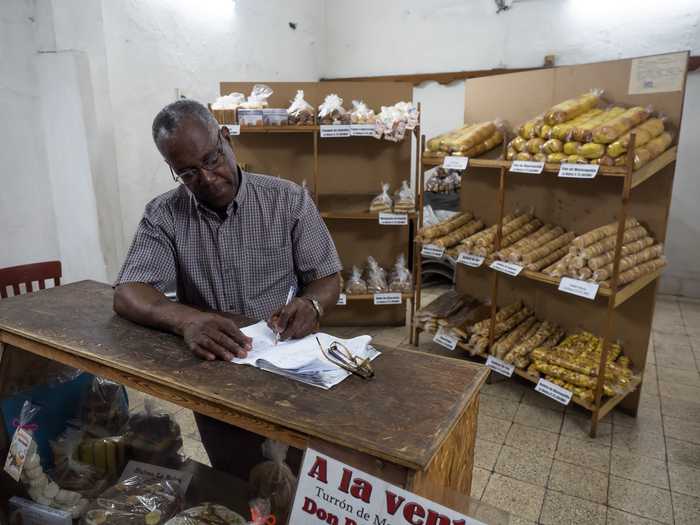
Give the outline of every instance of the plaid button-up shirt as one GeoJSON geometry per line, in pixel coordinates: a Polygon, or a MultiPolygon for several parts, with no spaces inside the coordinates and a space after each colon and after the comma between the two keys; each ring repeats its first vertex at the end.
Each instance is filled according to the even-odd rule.
{"type": "Polygon", "coordinates": [[[229,311],[257,319],[266,319],[285,302],[290,286],[300,288],[312,281],[334,274],[342,269],[333,241],[315,205],[306,191],[293,182],[268,176],[253,174],[240,170],[241,182],[237,195],[228,207],[225,220],[198,202],[184,185],[159,196],[147,204],[126,259],[115,283],[138,282],[147,283],[164,292],[170,283],[176,282],[179,301],[185,304],[222,311],[229,311]]]}

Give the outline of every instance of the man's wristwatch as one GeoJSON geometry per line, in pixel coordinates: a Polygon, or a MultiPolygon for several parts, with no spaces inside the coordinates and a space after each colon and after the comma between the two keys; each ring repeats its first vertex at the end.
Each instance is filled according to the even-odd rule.
{"type": "Polygon", "coordinates": [[[317,317],[319,319],[323,316],[324,312],[324,310],[320,302],[316,297],[312,296],[302,296],[302,298],[308,300],[312,305],[315,311],[316,311],[317,317]]]}

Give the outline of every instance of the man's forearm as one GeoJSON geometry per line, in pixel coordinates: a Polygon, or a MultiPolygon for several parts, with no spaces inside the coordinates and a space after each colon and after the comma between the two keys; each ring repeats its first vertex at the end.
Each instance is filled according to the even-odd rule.
{"type": "Polygon", "coordinates": [[[337,304],[338,299],[340,292],[340,281],[339,274],[337,273],[330,276],[315,280],[306,285],[302,291],[301,296],[313,296],[320,302],[324,310],[328,310],[337,304]]]}
{"type": "Polygon", "coordinates": [[[185,324],[199,311],[194,308],[170,301],[164,294],[150,285],[143,283],[125,283],[117,286],[114,297],[114,310],[120,315],[136,323],[169,331],[181,335],[185,324]]]}

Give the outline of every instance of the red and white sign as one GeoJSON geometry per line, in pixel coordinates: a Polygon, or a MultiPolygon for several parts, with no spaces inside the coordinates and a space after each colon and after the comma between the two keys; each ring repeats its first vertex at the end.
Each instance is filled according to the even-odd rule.
{"type": "Polygon", "coordinates": [[[289,524],[319,525],[323,524],[346,525],[483,525],[483,523],[393,485],[383,480],[347,465],[311,449],[307,449],[301,470],[297,490],[289,520],[289,524]]]}

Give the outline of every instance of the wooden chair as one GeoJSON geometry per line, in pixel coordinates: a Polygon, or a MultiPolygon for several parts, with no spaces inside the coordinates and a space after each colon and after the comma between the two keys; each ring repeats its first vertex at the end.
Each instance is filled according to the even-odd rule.
{"type": "Polygon", "coordinates": [[[59,286],[62,275],[62,269],[60,261],[50,261],[38,263],[17,266],[0,269],[0,298],[8,298],[8,288],[12,287],[13,294],[16,296],[21,294],[20,284],[25,284],[27,294],[35,290],[33,283],[38,282],[38,289],[42,290],[46,288],[45,281],[53,279],[54,286],[59,286]]]}

